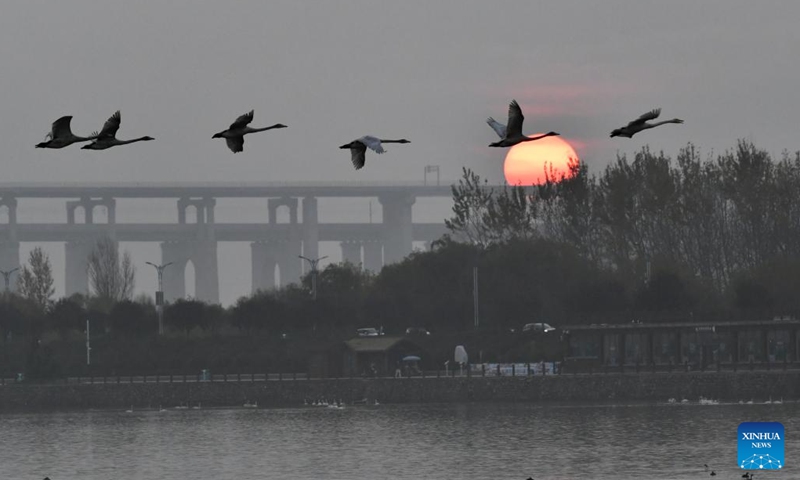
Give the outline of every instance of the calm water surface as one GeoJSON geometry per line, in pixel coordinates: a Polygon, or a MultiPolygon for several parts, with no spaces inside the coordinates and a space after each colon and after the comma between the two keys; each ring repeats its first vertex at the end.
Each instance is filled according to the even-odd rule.
{"type": "Polygon", "coordinates": [[[190,479],[194,480],[291,479],[528,479],[683,479],[709,478],[702,466],[707,462],[718,474],[715,479],[740,479],[742,472],[736,468],[736,436],[738,424],[744,421],[780,421],[786,428],[786,470],[762,474],[761,478],[800,479],[800,443],[795,432],[800,431],[800,404],[708,405],[593,405],[554,406],[497,404],[371,406],[349,407],[342,410],[324,408],[137,411],[102,411],[0,415],[0,478],[12,480],[40,480],[47,475],[53,480],[190,479]]]}

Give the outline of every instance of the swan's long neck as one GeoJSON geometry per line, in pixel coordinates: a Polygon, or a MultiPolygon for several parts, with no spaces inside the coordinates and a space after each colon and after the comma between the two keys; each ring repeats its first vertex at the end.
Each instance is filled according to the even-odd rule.
{"type": "Polygon", "coordinates": [[[539,135],[531,137],[526,137],[519,143],[537,140],[543,138],[550,136],[553,136],[550,134],[541,134],[543,135],[539,135]]]}
{"type": "Polygon", "coordinates": [[[381,139],[380,142],[383,143],[406,143],[406,140],[404,139],[397,140],[387,139],[381,139]]]}
{"type": "Polygon", "coordinates": [[[656,127],[661,125],[673,123],[679,124],[684,122],[682,120],[675,118],[677,119],[666,120],[649,124],[645,124],[650,128],[656,127]]]}
{"type": "Polygon", "coordinates": [[[118,140],[117,143],[119,145],[123,145],[137,142],[142,141],[148,140],[151,138],[147,136],[128,140],[118,140]]]}
{"type": "Polygon", "coordinates": [[[282,125],[280,124],[276,124],[271,126],[258,128],[251,128],[248,133],[251,133],[265,131],[272,129],[278,128],[282,125]]]}

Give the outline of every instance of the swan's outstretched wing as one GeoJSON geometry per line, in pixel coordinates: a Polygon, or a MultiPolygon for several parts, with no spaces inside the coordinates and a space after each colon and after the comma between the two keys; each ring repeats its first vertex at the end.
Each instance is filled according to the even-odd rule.
{"type": "Polygon", "coordinates": [[[103,127],[97,136],[102,137],[115,137],[120,125],[121,121],[121,115],[119,109],[105,122],[103,127]]]}
{"type": "Polygon", "coordinates": [[[508,113],[507,136],[512,137],[522,136],[522,127],[524,118],[521,109],[516,100],[513,100],[509,105],[508,113]]]}
{"type": "Polygon", "coordinates": [[[72,116],[64,116],[54,121],[51,128],[50,137],[53,138],[66,137],[71,136],[71,130],[70,125],[72,116]]]}
{"type": "Polygon", "coordinates": [[[366,145],[358,141],[353,144],[350,149],[351,155],[351,160],[355,169],[357,170],[363,168],[365,164],[366,145]]]}
{"type": "Polygon", "coordinates": [[[646,121],[655,119],[660,115],[661,109],[657,108],[650,111],[646,113],[641,115],[640,117],[635,120],[631,121],[628,125],[629,126],[643,125],[646,121]]]}
{"type": "Polygon", "coordinates": [[[230,129],[233,130],[245,127],[247,125],[253,120],[254,116],[254,110],[251,111],[238,117],[230,126],[230,129]]]}
{"type": "Polygon", "coordinates": [[[381,154],[385,152],[384,148],[382,147],[381,140],[375,137],[367,135],[362,137],[358,141],[360,142],[374,151],[379,154],[381,154]]]}
{"type": "Polygon", "coordinates": [[[234,153],[243,152],[244,136],[238,136],[236,137],[226,137],[226,143],[230,150],[234,153]]]}
{"type": "Polygon", "coordinates": [[[490,116],[486,121],[489,125],[499,136],[502,139],[506,137],[506,130],[507,132],[506,126],[498,122],[490,116]]]}

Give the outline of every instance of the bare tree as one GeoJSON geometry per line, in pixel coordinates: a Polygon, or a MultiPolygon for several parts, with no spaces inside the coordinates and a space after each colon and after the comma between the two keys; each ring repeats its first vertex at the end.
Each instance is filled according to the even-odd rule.
{"type": "Polygon", "coordinates": [[[121,259],[117,242],[107,237],[98,240],[88,259],[88,272],[90,284],[95,295],[101,298],[113,301],[127,300],[132,298],[135,281],[135,268],[132,263],[129,252],[125,251],[121,259]]]}
{"type": "Polygon", "coordinates": [[[538,238],[541,234],[538,230],[539,201],[530,189],[522,186],[505,186],[496,190],[488,185],[488,181],[484,180],[467,168],[462,168],[463,175],[458,185],[451,187],[454,202],[453,209],[454,216],[445,220],[445,225],[457,239],[481,246],[513,240],[538,238]]]}
{"type": "Polygon", "coordinates": [[[17,279],[17,289],[21,296],[25,297],[31,300],[42,309],[47,309],[50,303],[50,299],[55,291],[53,286],[54,282],[52,274],[52,268],[48,256],[41,247],[36,247],[30,252],[28,266],[23,266],[22,270],[17,279]]]}
{"type": "Polygon", "coordinates": [[[488,210],[493,198],[493,190],[488,187],[488,181],[481,182],[480,176],[465,167],[462,170],[462,178],[457,186],[451,186],[454,203],[453,208],[454,217],[445,220],[445,225],[458,240],[465,240],[469,243],[485,246],[489,244],[491,233],[486,224],[486,218],[488,214],[488,210]]]}

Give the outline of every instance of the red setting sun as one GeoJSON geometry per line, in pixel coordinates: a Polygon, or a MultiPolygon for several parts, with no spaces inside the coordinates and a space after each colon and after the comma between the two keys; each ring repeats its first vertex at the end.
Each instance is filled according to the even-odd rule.
{"type": "Polygon", "coordinates": [[[515,145],[509,150],[504,162],[504,172],[507,183],[511,185],[520,185],[527,186],[545,183],[545,167],[549,171],[551,166],[557,178],[569,172],[568,165],[571,159],[578,159],[576,152],[568,142],[557,136],[552,136],[515,145]]]}

